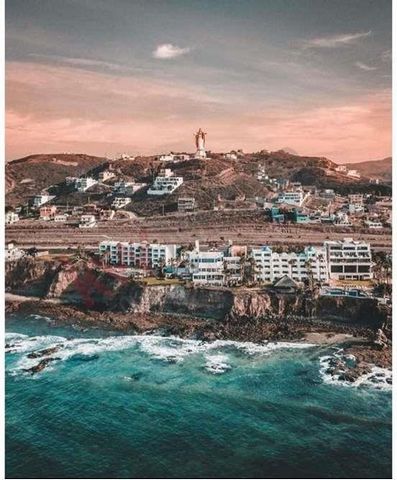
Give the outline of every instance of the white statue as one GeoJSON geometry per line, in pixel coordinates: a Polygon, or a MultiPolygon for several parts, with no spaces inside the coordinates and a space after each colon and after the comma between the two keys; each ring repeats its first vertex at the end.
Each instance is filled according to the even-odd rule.
{"type": "Polygon", "coordinates": [[[207,133],[203,132],[201,127],[195,135],[195,142],[197,150],[195,156],[197,158],[206,158],[205,143],[205,138],[207,134],[207,133]]]}

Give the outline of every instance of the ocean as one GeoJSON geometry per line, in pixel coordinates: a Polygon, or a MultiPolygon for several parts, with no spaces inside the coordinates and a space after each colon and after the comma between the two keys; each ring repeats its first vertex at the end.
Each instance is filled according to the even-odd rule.
{"type": "Polygon", "coordinates": [[[257,344],[220,341],[211,343],[154,335],[127,336],[98,330],[81,331],[74,327],[57,326],[52,319],[31,315],[12,314],[6,321],[6,478],[334,478],[390,478],[392,432],[391,403],[391,387],[385,380],[391,373],[380,370],[351,386],[326,375],[327,361],[343,353],[340,348],[300,344],[282,343],[257,344]],[[29,353],[55,346],[60,346],[51,356],[55,359],[42,372],[32,375],[24,370],[40,362],[40,358],[28,358],[29,353]]]}

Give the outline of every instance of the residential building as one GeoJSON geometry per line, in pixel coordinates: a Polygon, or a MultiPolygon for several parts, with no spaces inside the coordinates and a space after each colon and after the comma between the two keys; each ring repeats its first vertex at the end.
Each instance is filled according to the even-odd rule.
{"type": "Polygon", "coordinates": [[[330,279],[339,280],[365,280],[373,278],[372,267],[372,258],[369,244],[361,241],[355,241],[351,238],[346,238],[342,241],[326,241],[325,244],[328,266],[328,271],[330,279]]]}
{"type": "Polygon", "coordinates": [[[65,213],[66,214],[56,214],[54,217],[54,221],[58,223],[65,222],[67,221],[69,215],[65,213]]]}
{"type": "Polygon", "coordinates": [[[151,269],[167,265],[177,258],[179,246],[175,244],[162,244],[142,242],[143,243],[135,243],[112,241],[104,241],[99,244],[99,253],[103,256],[107,253],[109,264],[118,265],[129,267],[134,267],[147,269],[151,269]]]}
{"type": "Polygon", "coordinates": [[[364,211],[364,198],[362,194],[351,194],[349,195],[348,196],[349,203],[348,205],[349,213],[353,214],[356,213],[360,213],[364,211]]]}
{"type": "Polygon", "coordinates": [[[110,179],[115,177],[115,173],[109,170],[105,170],[101,172],[100,172],[98,176],[98,180],[102,182],[105,182],[110,179]]]}
{"type": "Polygon", "coordinates": [[[302,212],[297,210],[298,209],[294,209],[292,213],[293,219],[294,222],[299,224],[310,223],[310,218],[308,214],[302,212]]]}
{"type": "Polygon", "coordinates": [[[272,282],[286,275],[296,281],[300,282],[312,276],[313,280],[321,282],[326,281],[328,277],[328,272],[326,260],[326,253],[324,247],[306,247],[301,253],[291,252],[286,252],[278,253],[273,251],[271,247],[267,246],[258,248],[254,248],[251,253],[255,263],[255,276],[256,280],[264,282],[272,282]]]}
{"type": "Polygon", "coordinates": [[[65,184],[68,186],[73,185],[73,187],[78,179],[78,177],[69,176],[65,178],[65,184]]]}
{"type": "Polygon", "coordinates": [[[79,228],[92,228],[96,226],[96,217],[93,215],[82,215],[80,218],[79,228]]]}
{"type": "Polygon", "coordinates": [[[335,199],[336,195],[334,190],[332,189],[324,189],[319,193],[319,197],[324,199],[327,200],[332,201],[335,199]]]}
{"type": "Polygon", "coordinates": [[[372,229],[381,229],[383,228],[383,224],[380,221],[376,220],[365,220],[364,223],[367,228],[372,229]]]}
{"type": "Polygon", "coordinates": [[[347,166],[345,165],[338,165],[335,170],[338,172],[342,173],[346,173],[347,171],[347,166]]]}
{"type": "Polygon", "coordinates": [[[97,180],[91,177],[82,177],[78,179],[77,179],[75,183],[75,187],[78,192],[84,192],[96,184],[97,184],[97,180]]]}
{"type": "Polygon", "coordinates": [[[162,169],[152,185],[147,191],[148,195],[162,195],[169,194],[173,192],[180,186],[183,184],[183,177],[174,176],[173,172],[169,169],[162,169]]]}
{"type": "Polygon", "coordinates": [[[9,243],[5,251],[5,260],[6,262],[15,261],[24,256],[25,252],[21,249],[17,248],[13,243],[9,243]]]}
{"type": "Polygon", "coordinates": [[[185,256],[187,260],[193,283],[197,285],[204,285],[221,286],[225,284],[224,260],[225,255],[223,251],[216,250],[212,251],[199,251],[198,244],[193,251],[186,252],[185,256]]]}
{"type": "Polygon", "coordinates": [[[57,207],[54,205],[47,205],[42,207],[41,207],[39,211],[40,213],[40,220],[48,221],[54,219],[55,215],[57,211],[57,207]]]}
{"type": "Polygon", "coordinates": [[[132,195],[139,190],[146,186],[146,184],[142,183],[128,182],[124,180],[121,180],[117,182],[116,181],[113,187],[113,193],[124,195],[132,195]]]}
{"type": "Polygon", "coordinates": [[[10,211],[5,214],[5,223],[6,225],[10,225],[19,221],[19,217],[18,213],[12,212],[14,211],[10,211]]]}
{"type": "Polygon", "coordinates": [[[171,162],[175,163],[183,161],[186,161],[190,159],[190,155],[186,154],[180,154],[168,153],[170,154],[165,154],[160,156],[159,159],[160,161],[165,162],[171,162]]]}
{"type": "Polygon", "coordinates": [[[101,209],[99,213],[99,220],[103,221],[107,221],[112,219],[114,217],[115,213],[115,211],[111,209],[101,209]]]}
{"type": "Polygon", "coordinates": [[[237,160],[238,158],[237,154],[235,152],[231,151],[231,152],[225,154],[224,157],[229,160],[237,160]]]}
{"type": "Polygon", "coordinates": [[[299,190],[295,191],[291,190],[289,191],[285,191],[280,193],[277,200],[278,203],[283,203],[291,205],[301,206],[305,200],[305,196],[303,190],[299,190]]]}
{"type": "Polygon", "coordinates": [[[195,210],[196,206],[195,198],[193,197],[179,197],[178,200],[178,211],[184,213],[188,212],[192,212],[195,210]]]}
{"type": "Polygon", "coordinates": [[[355,178],[361,178],[361,175],[357,170],[353,169],[352,169],[347,171],[347,176],[355,178]]]}
{"type": "Polygon", "coordinates": [[[32,200],[33,207],[38,208],[40,207],[54,198],[56,197],[48,194],[41,194],[33,197],[33,202],[32,200]]]}
{"type": "Polygon", "coordinates": [[[115,197],[111,205],[113,209],[120,209],[131,203],[131,199],[128,197],[115,197]]]}

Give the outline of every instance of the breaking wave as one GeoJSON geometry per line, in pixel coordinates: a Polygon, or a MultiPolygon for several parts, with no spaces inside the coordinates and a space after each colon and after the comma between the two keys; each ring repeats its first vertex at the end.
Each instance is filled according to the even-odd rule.
{"type": "Polygon", "coordinates": [[[238,351],[250,356],[266,356],[277,350],[284,349],[295,349],[310,348],[313,344],[286,342],[270,342],[262,344],[257,344],[250,342],[242,342],[218,340],[211,343],[197,340],[187,339],[172,336],[167,337],[152,335],[134,335],[116,336],[101,338],[70,338],[49,335],[30,337],[26,335],[15,333],[6,333],[6,353],[11,355],[16,354],[22,355],[13,364],[9,373],[13,374],[24,373],[36,365],[43,359],[50,359],[52,368],[57,363],[76,357],[95,357],[105,352],[113,352],[137,348],[151,358],[171,363],[182,363],[187,356],[204,354],[205,362],[205,370],[214,374],[224,373],[232,367],[227,361],[226,351],[238,351]]]}
{"type": "Polygon", "coordinates": [[[392,370],[371,365],[369,373],[364,373],[355,380],[351,381],[344,379],[341,371],[332,371],[332,368],[337,360],[343,369],[344,365],[348,367],[354,365],[355,361],[354,355],[343,355],[343,349],[339,348],[334,354],[320,357],[320,374],[324,383],[340,386],[359,387],[371,387],[381,390],[392,391],[392,370]]]}

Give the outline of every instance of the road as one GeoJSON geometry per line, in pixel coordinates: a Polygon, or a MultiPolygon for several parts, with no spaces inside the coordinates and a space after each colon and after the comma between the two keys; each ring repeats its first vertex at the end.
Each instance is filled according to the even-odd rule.
{"type": "Polygon", "coordinates": [[[320,245],[326,240],[340,240],[346,237],[368,241],[374,249],[391,251],[391,231],[370,231],[362,229],[341,229],[337,227],[318,225],[300,225],[282,226],[266,222],[253,214],[245,214],[241,212],[220,215],[220,212],[207,212],[201,215],[174,215],[137,219],[114,220],[106,222],[100,222],[96,228],[82,230],[75,226],[51,222],[29,221],[20,221],[6,228],[6,242],[15,241],[23,248],[34,246],[47,249],[75,247],[96,248],[101,240],[138,241],[185,244],[193,243],[197,239],[204,244],[211,242],[223,243],[228,240],[253,246],[264,245],[320,245]]]}

